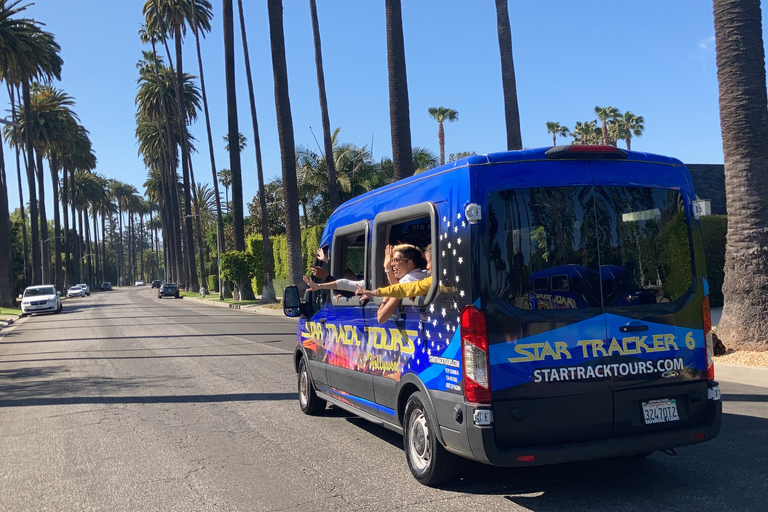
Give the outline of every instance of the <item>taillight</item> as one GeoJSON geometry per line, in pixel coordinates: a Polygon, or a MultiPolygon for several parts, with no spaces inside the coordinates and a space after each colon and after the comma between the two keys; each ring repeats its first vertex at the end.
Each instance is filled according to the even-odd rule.
{"type": "Polygon", "coordinates": [[[485,315],[481,310],[473,306],[466,306],[461,312],[461,335],[464,377],[463,376],[464,396],[467,401],[475,403],[491,403],[491,398],[487,332],[485,315]]]}
{"type": "Polygon", "coordinates": [[[709,295],[706,295],[702,302],[703,326],[705,339],[707,372],[707,380],[714,380],[715,375],[714,373],[713,350],[713,339],[711,321],[710,302],[709,295]]]}

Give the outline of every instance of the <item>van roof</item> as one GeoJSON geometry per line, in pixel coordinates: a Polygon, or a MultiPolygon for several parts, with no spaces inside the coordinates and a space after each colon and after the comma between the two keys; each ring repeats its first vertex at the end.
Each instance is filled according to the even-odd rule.
{"type": "MultiPolygon", "coordinates": [[[[562,153],[567,151],[571,146],[552,146],[514,151],[507,151],[478,155],[473,155],[436,167],[384,186],[348,200],[336,209],[328,220],[320,243],[321,247],[330,244],[332,234],[337,224],[346,224],[350,216],[357,217],[356,221],[364,219],[362,212],[358,212],[359,205],[364,204],[372,197],[392,193],[399,196],[398,189],[423,181],[444,173],[461,169],[469,169],[476,166],[509,164],[524,162],[567,162],[569,158],[563,158],[562,153]],[[550,159],[545,153],[553,149],[560,151],[557,160],[550,159]]],[[[657,164],[677,166],[685,166],[680,160],[673,158],[652,153],[621,150],[627,157],[617,161],[657,164]]],[[[603,155],[599,151],[591,152],[587,155],[581,154],[572,160],[603,160],[603,155]]]]}

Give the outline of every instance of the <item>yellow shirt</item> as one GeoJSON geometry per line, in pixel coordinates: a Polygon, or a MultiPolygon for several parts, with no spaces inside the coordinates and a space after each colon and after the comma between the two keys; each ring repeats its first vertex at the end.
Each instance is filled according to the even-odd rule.
{"type": "Polygon", "coordinates": [[[377,289],[377,295],[383,297],[405,298],[408,297],[422,296],[427,294],[432,284],[432,276],[427,277],[427,278],[416,281],[405,283],[399,283],[380,288],[377,289]]]}

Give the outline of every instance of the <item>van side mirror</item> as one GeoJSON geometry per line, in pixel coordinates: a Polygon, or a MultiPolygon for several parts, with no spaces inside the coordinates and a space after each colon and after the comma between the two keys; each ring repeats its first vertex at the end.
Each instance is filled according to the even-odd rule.
{"type": "Polygon", "coordinates": [[[297,317],[301,315],[301,303],[297,286],[289,286],[284,289],[283,298],[283,310],[285,315],[289,317],[297,317]]]}

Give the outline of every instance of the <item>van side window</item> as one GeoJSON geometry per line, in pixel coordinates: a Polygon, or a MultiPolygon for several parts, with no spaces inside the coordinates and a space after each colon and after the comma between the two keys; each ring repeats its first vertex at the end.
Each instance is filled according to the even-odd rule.
{"type": "Polygon", "coordinates": [[[365,287],[367,280],[366,272],[368,257],[369,224],[366,220],[336,229],[331,245],[331,275],[337,281],[343,279],[347,281],[350,288],[333,290],[330,297],[333,303],[340,306],[360,306],[360,302],[354,294],[355,284],[365,287]]]}
{"type": "MultiPolygon", "coordinates": [[[[377,215],[374,221],[373,252],[371,260],[373,283],[373,288],[387,286],[389,283],[383,270],[384,252],[386,245],[410,244],[424,251],[431,245],[432,275],[436,275],[439,271],[437,267],[438,228],[437,211],[433,203],[427,202],[388,212],[377,215]]],[[[402,304],[408,305],[413,304],[420,305],[429,303],[438,291],[437,279],[434,279],[430,290],[426,296],[416,298],[413,302],[408,299],[403,299],[402,304]]]]}
{"type": "Polygon", "coordinates": [[[689,228],[682,197],[678,191],[655,188],[607,186],[573,186],[522,189],[493,192],[488,197],[489,217],[488,244],[491,287],[497,296],[522,309],[564,309],[632,306],[677,300],[688,291],[693,281],[693,275],[689,228]]]}

